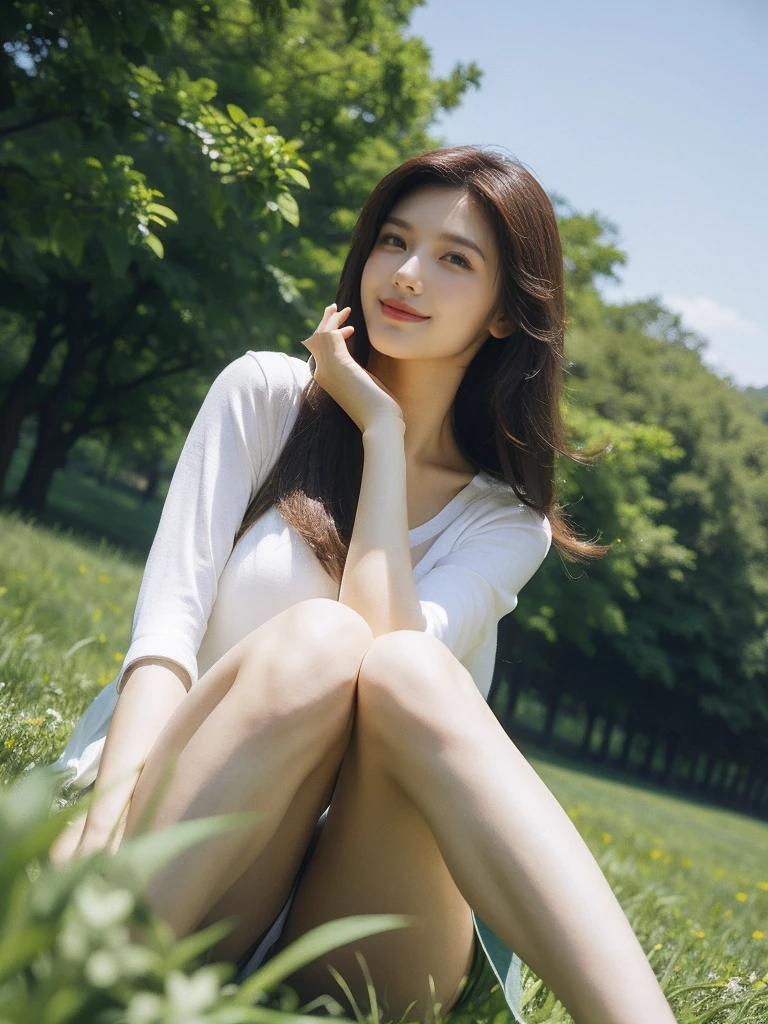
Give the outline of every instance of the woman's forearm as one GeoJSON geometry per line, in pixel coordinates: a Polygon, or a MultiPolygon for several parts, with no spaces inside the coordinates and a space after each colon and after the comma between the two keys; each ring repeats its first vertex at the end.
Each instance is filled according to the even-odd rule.
{"type": "Polygon", "coordinates": [[[404,441],[404,421],[395,417],[388,417],[363,430],[364,458],[362,479],[355,520],[338,600],[357,611],[368,623],[375,637],[399,629],[423,630],[424,623],[413,574],[408,527],[404,441]]]}
{"type": "Polygon", "coordinates": [[[173,662],[158,660],[139,663],[126,678],[109,726],[94,787],[93,798],[85,823],[81,845],[99,847],[104,844],[120,820],[124,821],[135,786],[150,750],[172,714],[187,694],[190,683],[187,673],[173,662]]]}

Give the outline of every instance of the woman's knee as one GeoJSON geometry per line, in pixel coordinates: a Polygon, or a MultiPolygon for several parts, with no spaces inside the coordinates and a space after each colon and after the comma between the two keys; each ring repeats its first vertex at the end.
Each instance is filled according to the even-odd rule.
{"type": "Polygon", "coordinates": [[[463,707],[462,695],[473,682],[464,668],[438,639],[421,631],[397,630],[376,638],[364,657],[359,670],[357,696],[357,727],[396,744],[402,742],[407,745],[428,732],[439,731],[453,721],[458,723],[463,707]]]}
{"type": "Polygon", "coordinates": [[[267,713],[273,722],[284,721],[289,728],[295,728],[302,718],[311,720],[318,724],[345,726],[353,709],[359,668],[365,654],[373,642],[373,635],[366,621],[348,606],[328,598],[313,598],[296,604],[285,610],[250,635],[232,690],[233,696],[242,702],[244,714],[254,714],[262,725],[267,713]]]}

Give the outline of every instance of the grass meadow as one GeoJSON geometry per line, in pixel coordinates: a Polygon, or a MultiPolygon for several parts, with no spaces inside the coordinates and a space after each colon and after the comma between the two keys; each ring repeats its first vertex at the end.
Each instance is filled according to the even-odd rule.
{"type": "MultiPolygon", "coordinates": [[[[569,814],[601,866],[643,946],[680,1024],[766,1024],[768,1020],[768,823],[603,777],[549,758],[530,756],[529,760],[569,814]]],[[[102,540],[97,543],[0,512],[0,778],[9,783],[29,765],[49,763],[56,759],[84,708],[117,673],[128,646],[133,611],[145,560],[102,540]]],[[[527,967],[523,975],[528,1020],[536,1024],[566,1024],[572,1019],[527,967]]]]}

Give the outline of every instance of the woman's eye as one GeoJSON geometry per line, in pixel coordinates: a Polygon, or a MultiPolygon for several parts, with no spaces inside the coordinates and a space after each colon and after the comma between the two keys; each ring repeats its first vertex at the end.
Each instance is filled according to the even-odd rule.
{"type": "MultiPolygon", "coordinates": [[[[455,252],[445,254],[449,257],[457,257],[462,263],[455,263],[452,265],[460,266],[464,266],[470,269],[470,265],[468,261],[462,254],[455,252]]],[[[392,240],[405,244],[400,236],[393,233],[386,233],[381,236],[380,240],[382,243],[392,240]]]]}

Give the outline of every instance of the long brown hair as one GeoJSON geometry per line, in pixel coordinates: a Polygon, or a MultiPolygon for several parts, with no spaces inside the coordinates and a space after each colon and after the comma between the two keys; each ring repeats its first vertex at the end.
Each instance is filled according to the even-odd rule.
{"type": "MultiPolygon", "coordinates": [[[[589,464],[606,449],[583,453],[567,448],[561,405],[566,320],[563,253],[555,214],[545,190],[518,161],[474,146],[439,148],[410,158],[386,175],[370,194],[355,225],[335,299],[338,308],[352,307],[345,324],[354,326],[352,356],[365,368],[371,347],[362,310],[360,292],[363,269],[385,219],[396,202],[421,185],[446,183],[471,194],[489,219],[499,252],[501,284],[497,310],[516,327],[506,339],[488,338],[469,364],[453,401],[453,426],[461,450],[477,468],[510,485],[520,501],[550,518],[553,545],[570,562],[603,557],[611,548],[579,538],[558,503],[555,473],[555,452],[581,464],[589,464]]],[[[341,582],[355,517],[363,470],[363,438],[357,425],[312,378],[304,388],[295,424],[273,468],[249,505],[234,542],[272,506],[300,533],[332,579],[341,582]]]]}

